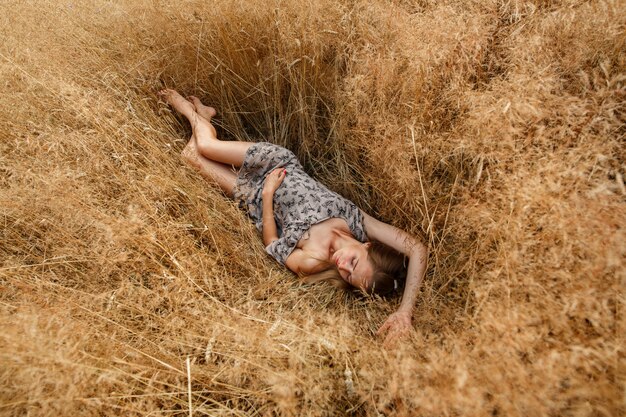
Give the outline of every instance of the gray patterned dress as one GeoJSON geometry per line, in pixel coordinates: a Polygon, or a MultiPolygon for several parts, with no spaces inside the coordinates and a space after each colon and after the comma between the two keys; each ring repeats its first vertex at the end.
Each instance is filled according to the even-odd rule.
{"type": "Polygon", "coordinates": [[[354,237],[363,243],[368,240],[364,229],[362,213],[355,204],[327,188],[312,178],[305,172],[294,154],[286,148],[266,142],[257,142],[247,150],[234,187],[234,199],[239,202],[239,207],[247,209],[248,214],[254,222],[258,230],[262,232],[262,189],[266,177],[274,168],[285,167],[288,173],[274,195],[274,214],[279,238],[266,247],[266,251],[279,262],[284,265],[287,259],[301,238],[308,238],[308,231],[312,225],[330,218],[341,218],[346,221],[354,237]]]}

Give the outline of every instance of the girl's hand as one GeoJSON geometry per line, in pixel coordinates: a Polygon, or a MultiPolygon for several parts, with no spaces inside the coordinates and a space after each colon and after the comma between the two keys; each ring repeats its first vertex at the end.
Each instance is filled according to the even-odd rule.
{"type": "Polygon", "coordinates": [[[388,348],[392,346],[396,341],[403,338],[409,334],[412,329],[411,323],[412,315],[410,312],[398,311],[389,316],[385,322],[380,328],[377,333],[379,337],[387,332],[383,345],[388,348]]]}
{"type": "Polygon", "coordinates": [[[287,173],[285,168],[276,168],[266,177],[265,182],[263,188],[263,194],[273,194],[279,188],[283,181],[287,173]]]}

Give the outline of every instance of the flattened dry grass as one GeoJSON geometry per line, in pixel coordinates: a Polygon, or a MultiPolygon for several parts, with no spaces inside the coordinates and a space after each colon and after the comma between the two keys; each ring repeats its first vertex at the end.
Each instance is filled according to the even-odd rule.
{"type": "Polygon", "coordinates": [[[376,1],[166,2],[142,1],[26,2],[9,0],[0,4],[0,150],[0,413],[4,415],[390,415],[520,415],[616,416],[624,414],[625,154],[625,2],[616,1],[376,1]],[[190,128],[154,94],[165,85],[195,95],[218,109],[217,127],[223,139],[267,140],[292,148],[312,175],[360,205],[366,211],[427,241],[432,255],[414,315],[415,334],[394,350],[383,350],[374,333],[400,300],[356,299],[324,286],[305,287],[265,254],[260,237],[243,212],[179,160],[190,128]]]}

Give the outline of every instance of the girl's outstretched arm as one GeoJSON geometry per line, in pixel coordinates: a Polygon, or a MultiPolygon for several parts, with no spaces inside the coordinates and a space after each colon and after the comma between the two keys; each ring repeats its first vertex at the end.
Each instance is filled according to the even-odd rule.
{"type": "Polygon", "coordinates": [[[376,334],[382,335],[386,333],[384,344],[388,345],[396,339],[405,335],[411,330],[411,322],[413,310],[417,299],[417,294],[426,269],[428,253],[425,245],[407,233],[393,226],[389,225],[363,213],[365,229],[369,238],[377,240],[395,249],[409,258],[406,282],[401,304],[398,311],[389,316],[376,334]]]}

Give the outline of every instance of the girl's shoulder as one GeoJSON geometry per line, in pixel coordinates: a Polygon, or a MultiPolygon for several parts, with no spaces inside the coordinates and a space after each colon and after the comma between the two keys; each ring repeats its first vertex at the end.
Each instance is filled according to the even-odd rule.
{"type": "Polygon", "coordinates": [[[311,275],[326,270],[331,265],[326,261],[320,260],[318,256],[308,251],[301,249],[295,249],[287,259],[286,264],[287,267],[298,275],[311,275]]]}

